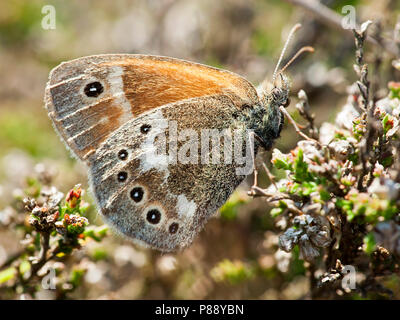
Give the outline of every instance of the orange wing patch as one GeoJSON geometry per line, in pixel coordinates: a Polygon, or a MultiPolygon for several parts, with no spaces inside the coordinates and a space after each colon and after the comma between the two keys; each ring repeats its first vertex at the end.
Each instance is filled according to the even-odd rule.
{"type": "Polygon", "coordinates": [[[130,101],[132,108],[132,113],[135,117],[144,112],[153,108],[181,100],[198,97],[223,94],[228,95],[237,103],[239,108],[242,104],[255,104],[258,100],[257,94],[254,88],[247,80],[233,73],[199,64],[171,58],[151,56],[140,56],[112,62],[111,65],[121,65],[124,69],[123,79],[125,96],[130,101]]]}

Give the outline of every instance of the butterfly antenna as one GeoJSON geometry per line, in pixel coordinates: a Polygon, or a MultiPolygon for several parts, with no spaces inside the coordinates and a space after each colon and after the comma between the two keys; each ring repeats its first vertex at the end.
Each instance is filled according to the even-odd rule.
{"type": "Polygon", "coordinates": [[[296,54],[292,57],[280,71],[275,75],[276,77],[284,72],[303,52],[314,52],[314,48],[310,46],[305,46],[298,50],[296,54]]]}
{"type": "Polygon", "coordinates": [[[296,24],[291,30],[284,46],[281,52],[281,53],[280,57],[276,66],[273,74],[272,83],[275,84],[275,82],[278,72],[279,67],[283,59],[285,53],[287,49],[289,44],[293,37],[295,32],[299,29],[301,28],[301,24],[296,24]]]}

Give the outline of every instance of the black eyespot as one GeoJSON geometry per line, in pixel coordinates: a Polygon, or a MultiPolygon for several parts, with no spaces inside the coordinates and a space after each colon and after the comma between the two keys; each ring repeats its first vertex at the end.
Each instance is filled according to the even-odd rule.
{"type": "Polygon", "coordinates": [[[169,231],[171,234],[175,234],[177,231],[179,227],[179,224],[177,223],[172,223],[169,227],[169,231]]]}
{"type": "Polygon", "coordinates": [[[122,182],[126,181],[128,174],[127,176],[127,172],[119,172],[118,175],[118,181],[121,182],[122,182]]]}
{"type": "Polygon", "coordinates": [[[160,222],[161,218],[161,214],[159,210],[155,209],[151,209],[147,214],[146,218],[149,223],[156,224],[160,222]]]}
{"type": "Polygon", "coordinates": [[[118,158],[121,160],[126,160],[128,156],[128,152],[127,151],[123,149],[122,151],[121,149],[118,153],[118,158]]]}
{"type": "Polygon", "coordinates": [[[141,201],[143,198],[144,192],[142,188],[140,187],[136,187],[131,190],[130,195],[132,199],[133,200],[137,203],[141,201]]]}
{"type": "Polygon", "coordinates": [[[103,91],[104,90],[103,86],[100,82],[96,81],[97,82],[93,82],[86,85],[84,89],[84,93],[89,97],[96,97],[100,95],[103,91]]]}
{"type": "Polygon", "coordinates": [[[145,134],[149,132],[151,128],[151,125],[145,124],[143,125],[142,125],[140,129],[141,133],[145,134]]]}

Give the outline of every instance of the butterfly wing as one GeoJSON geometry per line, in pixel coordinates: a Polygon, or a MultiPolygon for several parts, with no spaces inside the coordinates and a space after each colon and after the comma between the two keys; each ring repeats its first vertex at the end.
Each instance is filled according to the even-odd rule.
{"type": "Polygon", "coordinates": [[[154,248],[169,251],[188,245],[209,217],[221,206],[245,176],[237,174],[235,163],[213,163],[170,161],[162,157],[151,158],[152,152],[161,146],[162,139],[155,143],[148,143],[149,134],[166,133],[166,139],[173,135],[170,124],[176,122],[178,130],[189,129],[199,134],[202,129],[235,129],[244,140],[245,122],[236,120],[247,106],[258,105],[258,97],[254,88],[247,80],[233,73],[182,60],[163,57],[135,55],[101,55],[82,58],[63,63],[52,71],[46,89],[46,107],[56,129],[74,154],[89,165],[92,187],[102,214],[108,222],[125,235],[154,248]]]}
{"type": "Polygon", "coordinates": [[[205,223],[227,199],[245,176],[237,171],[238,167],[243,168],[245,164],[237,164],[234,159],[228,162],[225,152],[233,154],[235,150],[234,143],[240,142],[238,147],[241,153],[248,145],[245,140],[247,132],[245,122],[237,120],[237,107],[228,96],[218,95],[190,99],[165,105],[142,114],[138,117],[131,120],[114,132],[110,136],[96,151],[95,156],[90,158],[91,183],[103,216],[114,228],[130,238],[145,245],[164,251],[172,251],[189,245],[205,223]],[[222,132],[220,149],[213,148],[201,133],[206,131],[212,136],[222,132]],[[188,155],[186,147],[193,148],[188,155]],[[213,157],[219,154],[220,158],[215,161],[213,157]],[[232,139],[223,140],[229,137],[230,131],[232,139]]]}
{"type": "Polygon", "coordinates": [[[254,105],[258,100],[257,94],[253,86],[245,79],[234,73],[183,60],[164,57],[144,55],[98,55],[81,58],[63,63],[51,71],[47,86],[45,99],[46,107],[56,129],[68,146],[79,159],[86,161],[109,136],[113,132],[132,119],[145,112],[166,104],[187,99],[212,95],[229,95],[239,109],[243,105],[254,105]]]}

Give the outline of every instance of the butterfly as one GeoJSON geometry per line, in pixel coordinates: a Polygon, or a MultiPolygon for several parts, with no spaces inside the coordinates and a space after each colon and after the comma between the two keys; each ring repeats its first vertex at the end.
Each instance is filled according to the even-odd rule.
{"type": "Polygon", "coordinates": [[[186,247],[190,244],[209,218],[222,206],[248,173],[238,173],[239,161],[221,161],[223,154],[239,150],[239,154],[248,153],[253,158],[261,146],[268,150],[279,136],[283,125],[283,115],[279,108],[288,104],[289,84],[281,71],[281,85],[273,85],[269,91],[262,85],[258,90],[248,81],[235,73],[184,60],[160,56],[127,54],[106,54],[84,57],[62,63],[50,72],[45,94],[46,109],[54,127],[73,154],[88,166],[90,184],[100,212],[104,219],[113,229],[141,245],[164,251],[172,251],[186,247]],[[230,139],[224,141],[224,148],[208,150],[211,144],[226,138],[221,132],[231,132],[230,139]],[[214,140],[200,147],[197,139],[206,131],[214,140]],[[169,155],[161,153],[167,140],[169,155]],[[187,153],[195,156],[195,161],[188,161],[187,153]],[[197,156],[201,147],[205,152],[197,156]],[[171,157],[171,150],[178,151],[171,157]],[[253,141],[249,132],[257,138],[253,141]]]}

